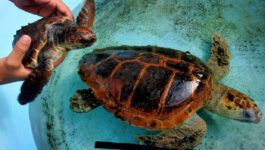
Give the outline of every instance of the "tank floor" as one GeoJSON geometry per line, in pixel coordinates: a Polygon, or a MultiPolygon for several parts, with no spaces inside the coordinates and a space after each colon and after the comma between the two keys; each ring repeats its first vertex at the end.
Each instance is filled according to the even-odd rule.
{"type": "MultiPolygon", "coordinates": [[[[134,136],[138,134],[154,134],[157,132],[152,132],[131,126],[127,123],[117,119],[110,113],[100,107],[88,113],[79,114],[71,111],[69,107],[70,103],[69,98],[79,89],[89,88],[80,80],[78,73],[78,62],[84,54],[92,51],[92,49],[110,46],[127,45],[153,45],[172,48],[187,51],[206,62],[210,55],[211,39],[211,35],[216,32],[222,35],[228,42],[231,54],[231,62],[230,73],[224,78],[220,82],[236,89],[244,93],[255,100],[265,115],[265,101],[263,96],[265,95],[265,69],[264,14],[265,3],[262,1],[256,1],[248,0],[237,2],[230,0],[216,2],[204,0],[191,1],[161,0],[129,0],[125,1],[121,0],[108,2],[108,0],[98,0],[97,5],[96,19],[92,30],[97,34],[98,40],[93,46],[82,50],[71,51],[67,56],[65,60],[55,71],[50,82],[44,89],[42,93],[34,102],[30,104],[30,117],[35,140],[39,149],[88,149],[93,150],[95,141],[103,141],[136,143],[134,136]]],[[[208,129],[206,136],[203,141],[196,149],[220,150],[227,149],[264,149],[265,133],[265,124],[264,119],[258,124],[244,123],[229,119],[211,113],[201,109],[198,114],[206,121],[208,129]]],[[[77,15],[81,5],[74,10],[74,14],[77,15]]]]}

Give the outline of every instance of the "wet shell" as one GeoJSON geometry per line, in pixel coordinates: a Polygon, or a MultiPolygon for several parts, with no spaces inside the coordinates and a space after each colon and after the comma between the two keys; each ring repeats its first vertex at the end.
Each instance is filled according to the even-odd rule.
{"type": "Polygon", "coordinates": [[[149,130],[160,130],[172,128],[177,126],[184,122],[190,116],[204,105],[210,99],[211,87],[211,73],[205,64],[196,57],[187,52],[183,52],[176,50],[165,48],[151,46],[141,47],[136,47],[122,46],[120,47],[112,47],[94,51],[94,52],[83,56],[80,62],[80,69],[79,74],[84,82],[93,90],[97,99],[102,102],[104,108],[113,113],[119,118],[130,123],[131,125],[145,128],[149,130]]]}

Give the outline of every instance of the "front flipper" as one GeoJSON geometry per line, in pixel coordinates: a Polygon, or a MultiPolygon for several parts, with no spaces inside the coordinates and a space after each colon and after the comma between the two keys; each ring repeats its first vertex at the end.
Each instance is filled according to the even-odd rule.
{"type": "Polygon", "coordinates": [[[76,21],[79,26],[83,26],[86,27],[91,28],[93,24],[95,15],[95,4],[94,0],[86,0],[86,1],[79,14],[76,21]]]}
{"type": "Polygon", "coordinates": [[[48,83],[52,74],[53,69],[48,71],[45,71],[39,68],[35,68],[26,79],[23,84],[21,88],[21,92],[18,98],[19,102],[23,105],[34,100],[37,96],[39,94],[40,94],[45,84],[46,85],[48,83]]]}
{"type": "Polygon", "coordinates": [[[138,140],[139,144],[147,145],[164,148],[175,149],[190,149],[195,147],[200,144],[206,133],[207,127],[206,128],[206,123],[195,113],[184,123],[178,128],[171,129],[164,131],[163,132],[159,134],[154,136],[144,135],[137,136],[136,139],[138,140]]]}
{"type": "Polygon", "coordinates": [[[71,103],[70,108],[75,112],[79,113],[88,112],[93,109],[101,105],[101,104],[96,98],[94,95],[92,90],[90,89],[86,90],[77,90],[77,91],[74,96],[70,98],[71,103]]]}
{"type": "Polygon", "coordinates": [[[214,33],[212,36],[212,43],[211,54],[210,58],[207,63],[207,66],[212,70],[214,74],[214,78],[217,80],[219,80],[228,74],[230,65],[230,53],[229,53],[227,41],[222,38],[221,35],[214,33]]]}

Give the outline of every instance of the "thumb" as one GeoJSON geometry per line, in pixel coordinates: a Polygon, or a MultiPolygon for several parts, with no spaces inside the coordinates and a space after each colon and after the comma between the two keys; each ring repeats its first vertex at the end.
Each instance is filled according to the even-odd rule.
{"type": "Polygon", "coordinates": [[[25,54],[29,48],[30,47],[31,39],[28,35],[23,35],[17,42],[15,45],[13,50],[8,57],[9,61],[12,62],[13,62],[13,64],[18,66],[21,65],[22,60],[25,54]]]}

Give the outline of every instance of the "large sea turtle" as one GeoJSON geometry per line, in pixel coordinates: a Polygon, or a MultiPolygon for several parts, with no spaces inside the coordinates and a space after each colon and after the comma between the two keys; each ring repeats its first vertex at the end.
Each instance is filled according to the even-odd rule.
{"type": "Polygon", "coordinates": [[[79,74],[81,78],[91,89],[87,90],[78,90],[76,94],[71,98],[71,109],[76,112],[87,112],[102,104],[104,108],[122,120],[130,123],[131,125],[144,128],[148,130],[164,130],[160,134],[152,136],[143,135],[137,136],[138,143],[160,147],[178,149],[192,148],[198,145],[202,140],[206,132],[206,123],[195,112],[201,108],[205,108],[210,111],[225,117],[246,122],[252,122],[257,123],[261,121],[262,114],[256,103],[250,98],[236,90],[217,82],[229,72],[230,58],[227,42],[218,34],[213,34],[212,41],[211,56],[206,65],[196,57],[187,52],[166,48],[151,46],[125,46],[104,48],[84,55],[79,64],[80,69],[79,74]]]}
{"type": "Polygon", "coordinates": [[[70,18],[63,16],[53,16],[45,17],[33,23],[23,27],[18,31],[14,37],[13,46],[23,34],[27,34],[32,38],[32,42],[30,47],[24,57],[22,61],[23,65],[28,68],[32,69],[32,72],[27,78],[22,85],[21,92],[18,99],[21,104],[25,104],[28,102],[33,101],[36,96],[40,93],[44,85],[47,84],[54,68],[54,63],[64,56],[67,52],[73,49],[77,49],[87,47],[93,44],[96,40],[96,35],[90,30],[93,24],[95,12],[95,7],[94,0],[86,0],[86,1],[77,18],[76,22],[73,22],[70,18]]]}

